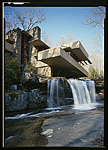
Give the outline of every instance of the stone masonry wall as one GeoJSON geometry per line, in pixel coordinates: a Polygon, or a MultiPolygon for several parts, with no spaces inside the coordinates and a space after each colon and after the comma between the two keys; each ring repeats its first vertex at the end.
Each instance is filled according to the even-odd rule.
{"type": "Polygon", "coordinates": [[[13,37],[14,43],[13,45],[14,49],[14,53],[18,60],[19,60],[19,61],[21,65],[21,30],[18,28],[16,28],[13,33],[13,37]]]}
{"type": "Polygon", "coordinates": [[[40,74],[47,77],[51,77],[51,67],[49,66],[46,67],[38,68],[38,74],[40,74]]]}
{"type": "Polygon", "coordinates": [[[31,46],[30,45],[31,51],[30,49],[31,53],[31,64],[34,66],[36,66],[37,61],[38,51],[35,47],[31,46]]]}
{"type": "Polygon", "coordinates": [[[37,38],[41,39],[41,29],[37,26],[35,27],[34,28],[29,30],[28,33],[33,37],[29,40],[33,40],[37,38]]]}
{"type": "MultiPolygon", "coordinates": [[[[17,27],[17,28],[14,29],[8,33],[9,35],[12,34],[13,36],[13,43],[14,41],[13,46],[13,54],[16,56],[20,63],[21,65],[21,44],[22,40],[21,40],[22,38],[21,29],[17,27]]],[[[37,58],[38,54],[38,49],[32,45],[30,43],[29,46],[29,60],[30,60],[32,65],[36,67],[38,62],[37,58]]],[[[38,38],[41,39],[41,29],[37,26],[32,29],[27,32],[33,37],[29,40],[34,40],[38,38]]],[[[36,69],[38,70],[38,74],[39,74],[49,77],[51,76],[51,69],[48,65],[48,67],[46,67],[46,64],[45,66],[41,66],[41,68],[36,69]]]]}

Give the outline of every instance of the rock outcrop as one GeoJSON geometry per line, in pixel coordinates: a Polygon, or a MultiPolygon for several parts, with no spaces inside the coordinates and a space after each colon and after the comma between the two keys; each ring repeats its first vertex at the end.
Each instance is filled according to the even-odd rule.
{"type": "Polygon", "coordinates": [[[42,108],[46,107],[47,103],[47,97],[46,95],[42,95],[39,91],[38,89],[33,89],[32,92],[28,92],[22,91],[21,93],[17,94],[13,93],[9,94],[5,94],[5,111],[15,111],[22,110],[31,109],[42,108]]]}

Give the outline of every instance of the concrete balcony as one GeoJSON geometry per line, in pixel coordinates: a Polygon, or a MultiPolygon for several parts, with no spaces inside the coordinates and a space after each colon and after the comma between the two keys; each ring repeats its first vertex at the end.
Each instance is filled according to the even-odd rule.
{"type": "Polygon", "coordinates": [[[13,50],[13,45],[5,41],[5,49],[11,52],[13,52],[14,48],[13,50]]]}
{"type": "Polygon", "coordinates": [[[33,45],[33,46],[38,48],[38,51],[43,50],[50,48],[49,46],[39,39],[38,38],[33,40],[32,40],[27,43],[29,43],[33,45]]]}
{"type": "Polygon", "coordinates": [[[88,54],[83,46],[80,41],[76,41],[68,44],[64,44],[64,45],[60,47],[67,52],[71,52],[72,56],[74,56],[74,59],[78,62],[83,63],[81,64],[86,64],[86,66],[88,61],[88,64],[92,64],[88,57],[89,57],[88,54]]]}
{"type": "Polygon", "coordinates": [[[55,47],[57,48],[53,48],[45,50],[38,52],[38,60],[43,62],[49,65],[50,67],[55,68],[55,70],[61,71],[66,73],[67,75],[65,76],[72,77],[77,77],[75,78],[82,77],[86,77],[88,76],[88,72],[74,59],[64,50],[60,47],[55,47]]]}
{"type": "Polygon", "coordinates": [[[47,67],[49,65],[45,63],[44,63],[41,61],[37,61],[36,64],[36,68],[40,68],[47,67]]]}
{"type": "Polygon", "coordinates": [[[13,44],[13,37],[9,35],[5,35],[5,41],[9,42],[7,43],[13,44]]]}

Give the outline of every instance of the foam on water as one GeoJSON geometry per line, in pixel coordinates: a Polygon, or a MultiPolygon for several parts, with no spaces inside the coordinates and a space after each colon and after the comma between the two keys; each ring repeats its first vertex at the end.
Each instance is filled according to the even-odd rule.
{"type": "Polygon", "coordinates": [[[98,105],[99,106],[104,105],[97,102],[96,103],[86,104],[78,105],[74,105],[73,109],[84,110],[89,110],[96,109],[98,105]]]}
{"type": "Polygon", "coordinates": [[[45,112],[45,111],[41,113],[34,113],[32,112],[24,114],[19,114],[21,115],[17,114],[16,116],[12,117],[5,117],[5,120],[12,119],[21,119],[35,117],[40,117],[44,115],[47,115],[53,113],[59,112],[58,108],[57,110],[53,110],[48,112],[45,112]]]}
{"type": "Polygon", "coordinates": [[[75,105],[73,109],[84,110],[88,110],[95,109],[97,107],[95,106],[92,105],[92,106],[89,104],[83,104],[81,105],[75,105]]]}
{"type": "Polygon", "coordinates": [[[28,112],[30,113],[22,114],[17,114],[16,116],[12,117],[5,117],[5,120],[10,119],[20,119],[24,118],[33,113],[34,112],[28,112]]]}
{"type": "Polygon", "coordinates": [[[9,137],[5,139],[5,143],[6,142],[11,139],[17,137],[15,136],[9,136],[9,137]]]}

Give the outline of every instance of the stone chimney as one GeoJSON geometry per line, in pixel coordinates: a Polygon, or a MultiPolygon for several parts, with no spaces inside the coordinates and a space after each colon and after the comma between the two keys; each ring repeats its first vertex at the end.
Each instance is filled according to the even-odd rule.
{"type": "Polygon", "coordinates": [[[35,27],[32,29],[31,29],[28,31],[31,36],[32,36],[32,40],[38,39],[37,38],[41,40],[41,29],[37,26],[35,27]]]}

